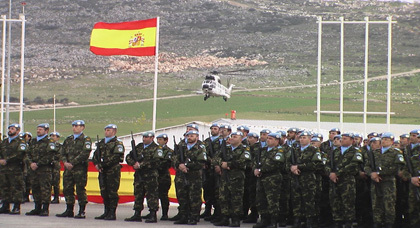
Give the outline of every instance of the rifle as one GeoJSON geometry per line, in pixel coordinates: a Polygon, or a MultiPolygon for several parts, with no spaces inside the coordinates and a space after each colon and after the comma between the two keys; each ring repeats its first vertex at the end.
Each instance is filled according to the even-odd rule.
{"type": "Polygon", "coordinates": [[[213,144],[211,138],[210,132],[208,133],[209,135],[209,140],[210,138],[209,142],[210,140],[209,151],[210,156],[212,159],[214,155],[214,151],[213,144]]]}
{"type": "MultiPolygon", "coordinates": [[[[408,155],[409,154],[404,153],[404,158],[406,161],[407,167],[409,172],[412,176],[416,176],[416,172],[415,174],[411,160],[408,155]]],[[[417,202],[420,202],[420,192],[419,187],[415,186],[414,187],[413,185],[417,202]]],[[[411,183],[411,180],[410,181],[411,183]]]]}
{"type": "MultiPolygon", "coordinates": [[[[97,154],[97,158],[96,158],[99,163],[99,169],[102,169],[102,162],[103,162],[101,149],[99,145],[99,137],[97,134],[96,152],[97,150],[96,156],[97,154]]],[[[104,182],[105,180],[103,175],[102,172],[99,172],[98,178],[100,186],[104,186],[105,183],[104,182]]]]}
{"type": "MultiPolygon", "coordinates": [[[[337,167],[335,166],[334,159],[334,151],[331,147],[330,160],[331,172],[332,172],[336,173],[337,171],[337,167]]],[[[330,183],[331,183],[332,189],[332,195],[335,196],[336,194],[336,182],[335,184],[332,180],[330,183]]]]}
{"type": "Polygon", "coordinates": [[[261,148],[260,146],[258,149],[258,151],[256,159],[257,165],[256,163],[256,168],[259,169],[262,167],[261,158],[261,153],[262,155],[261,148]]]}
{"type": "MultiPolygon", "coordinates": [[[[373,152],[374,151],[367,151],[368,155],[368,158],[370,162],[371,168],[373,172],[377,172],[379,171],[377,166],[376,165],[375,158],[373,152]]],[[[372,181],[375,186],[375,190],[376,194],[378,197],[382,197],[383,196],[382,191],[382,189],[378,182],[374,181],[372,181]]]]}
{"type": "MultiPolygon", "coordinates": [[[[183,148],[177,145],[176,141],[175,136],[173,136],[174,144],[174,154],[179,155],[179,162],[183,164],[185,163],[184,152],[183,153],[183,148]]],[[[188,180],[184,172],[180,171],[180,174],[182,178],[184,181],[184,186],[188,186],[189,184],[188,180]]]]}
{"type": "MultiPolygon", "coordinates": [[[[226,142],[223,138],[221,146],[222,158],[223,156],[222,160],[226,161],[228,160],[226,150],[226,142]]],[[[222,174],[224,177],[226,182],[230,182],[230,179],[229,174],[227,168],[225,171],[224,169],[222,174]]]]}

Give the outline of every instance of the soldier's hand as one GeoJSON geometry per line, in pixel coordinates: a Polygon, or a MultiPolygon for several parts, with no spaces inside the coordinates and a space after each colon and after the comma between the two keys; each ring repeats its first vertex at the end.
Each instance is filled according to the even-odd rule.
{"type": "Polygon", "coordinates": [[[33,171],[35,171],[38,167],[36,163],[31,163],[30,166],[33,171]]]}
{"type": "Polygon", "coordinates": [[[260,177],[262,173],[261,172],[259,169],[255,169],[254,171],[254,175],[257,177],[260,177]]]}
{"type": "Polygon", "coordinates": [[[222,162],[221,168],[222,167],[223,169],[227,169],[230,167],[227,166],[227,162],[222,162]]]}
{"type": "Polygon", "coordinates": [[[95,168],[100,172],[102,172],[102,168],[98,165],[95,165],[95,168]]]}
{"type": "Polygon", "coordinates": [[[138,162],[136,162],[133,166],[134,169],[139,169],[140,167],[140,163],[138,162]]]}
{"type": "Polygon", "coordinates": [[[365,172],[359,171],[359,176],[363,179],[367,179],[367,174],[365,172]]]}
{"type": "Polygon", "coordinates": [[[379,183],[381,180],[380,176],[376,172],[372,172],[371,175],[371,179],[374,180],[374,181],[379,183]]]}
{"type": "Polygon", "coordinates": [[[419,177],[412,177],[411,179],[411,183],[416,186],[419,187],[420,187],[420,181],[419,177]]]}
{"type": "Polygon", "coordinates": [[[71,171],[73,167],[73,165],[71,163],[67,162],[65,162],[64,165],[67,170],[71,171]]]}
{"type": "Polygon", "coordinates": [[[292,173],[296,175],[300,175],[300,170],[299,170],[297,165],[292,165],[291,168],[290,167],[292,173]]]}
{"type": "Polygon", "coordinates": [[[186,164],[181,164],[180,163],[179,168],[183,173],[187,173],[188,172],[188,168],[184,165],[186,164]]]}
{"type": "Polygon", "coordinates": [[[221,170],[220,166],[215,166],[215,168],[214,168],[216,173],[220,175],[221,175],[221,170]]]}
{"type": "Polygon", "coordinates": [[[4,159],[0,159],[0,165],[4,165],[3,166],[7,164],[6,160],[4,159]]]}
{"type": "Polygon", "coordinates": [[[336,174],[337,173],[330,173],[329,177],[330,179],[333,183],[337,183],[338,179],[338,178],[336,174]]]}

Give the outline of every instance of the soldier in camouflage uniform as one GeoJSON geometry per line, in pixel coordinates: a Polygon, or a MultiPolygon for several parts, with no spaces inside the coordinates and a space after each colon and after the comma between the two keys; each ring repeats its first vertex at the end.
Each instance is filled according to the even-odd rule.
{"type": "MultiPolygon", "coordinates": [[[[406,161],[407,165],[405,167],[402,175],[404,179],[410,180],[409,190],[408,203],[408,207],[410,222],[410,228],[416,228],[420,227],[420,169],[420,150],[413,150],[411,155],[405,154],[406,161]],[[409,162],[410,162],[412,170],[409,170],[409,162]]],[[[419,137],[420,135],[416,135],[419,137]]]]}
{"type": "Polygon", "coordinates": [[[143,142],[136,145],[136,146],[126,157],[127,164],[133,167],[136,171],[134,175],[134,187],[135,203],[133,209],[135,212],[133,216],[124,220],[127,221],[142,221],[141,212],[144,208],[143,204],[145,196],[146,198],[150,213],[145,221],[147,223],[157,223],[157,217],[156,213],[159,207],[158,206],[158,167],[161,156],[157,153],[158,145],[153,141],[155,136],[153,132],[145,132],[143,135],[143,142]]]}
{"type": "Polygon", "coordinates": [[[323,164],[321,155],[319,149],[310,145],[311,136],[309,132],[305,131],[300,134],[298,146],[291,148],[290,160],[288,158],[287,168],[291,171],[293,176],[292,185],[295,189],[292,198],[294,222],[293,227],[300,227],[302,218],[306,218],[306,226],[309,228],[314,226],[316,212],[315,205],[316,182],[315,171],[322,169],[323,164]]]}
{"type": "Polygon", "coordinates": [[[267,139],[267,145],[262,149],[254,160],[254,175],[258,177],[257,184],[257,198],[256,196],[257,208],[261,215],[261,221],[252,227],[254,228],[277,228],[277,222],[280,211],[280,197],[282,178],[282,173],[285,169],[287,160],[284,150],[281,146],[281,135],[277,133],[269,133],[267,139]]]}
{"type": "Polygon", "coordinates": [[[20,131],[20,124],[12,124],[8,126],[8,138],[2,140],[0,150],[0,174],[1,178],[0,187],[2,194],[3,205],[0,209],[0,214],[10,213],[11,214],[20,214],[20,205],[22,201],[22,197],[24,188],[23,175],[23,167],[25,152],[27,149],[27,145],[25,141],[18,136],[20,131]],[[10,210],[10,203],[15,203],[11,212],[10,210]]]}
{"type": "Polygon", "coordinates": [[[162,157],[158,170],[159,177],[158,178],[158,189],[159,193],[158,193],[162,208],[162,216],[160,220],[168,220],[168,216],[169,204],[170,204],[168,194],[171,184],[171,177],[169,172],[169,168],[171,167],[172,156],[173,154],[173,150],[167,146],[168,140],[168,134],[161,134],[156,137],[158,145],[158,155],[163,154],[159,157],[162,157]]]}
{"type": "MultiPolygon", "coordinates": [[[[280,194],[280,201],[279,203],[280,209],[278,221],[279,223],[279,227],[285,227],[287,224],[287,220],[291,221],[294,219],[288,219],[292,217],[292,213],[290,201],[291,191],[291,180],[290,171],[286,169],[282,169],[282,180],[280,194]]],[[[281,148],[282,147],[286,156],[286,162],[288,158],[289,160],[290,154],[290,148],[286,141],[287,139],[287,132],[285,131],[280,131],[279,133],[281,134],[282,138],[281,142],[282,142],[281,148]]]]}
{"type": "Polygon", "coordinates": [[[259,215],[256,204],[256,192],[257,178],[254,174],[253,169],[253,164],[256,156],[259,152],[260,148],[259,141],[258,143],[259,136],[257,133],[251,132],[248,135],[248,141],[250,149],[251,157],[251,162],[250,166],[251,170],[251,175],[248,177],[246,174],[246,178],[248,182],[245,186],[248,196],[243,198],[245,199],[243,200],[250,200],[248,204],[250,208],[251,212],[243,222],[244,223],[256,223],[259,217],[259,215]]]}
{"type": "Polygon", "coordinates": [[[86,217],[85,212],[86,204],[88,203],[87,198],[86,189],[89,157],[92,145],[91,138],[83,134],[83,130],[85,129],[85,122],[82,120],[77,120],[72,123],[73,134],[67,137],[64,142],[61,151],[61,160],[64,164],[63,185],[63,191],[65,198],[67,207],[65,212],[55,215],[58,217],[73,217],[77,219],[83,219],[86,217]],[[78,215],[74,216],[75,195],[74,194],[75,186],[78,199],[79,209],[78,215]]]}
{"type": "Polygon", "coordinates": [[[372,179],[374,184],[371,185],[371,192],[373,213],[374,227],[381,227],[392,228],[395,220],[396,182],[395,177],[405,163],[402,152],[398,149],[392,148],[394,137],[393,133],[383,133],[381,137],[381,142],[382,148],[371,152],[372,154],[367,161],[365,165],[365,169],[367,173],[372,179]]]}
{"type": "Polygon", "coordinates": [[[120,185],[121,173],[121,167],[120,163],[124,161],[124,146],[122,141],[118,139],[116,135],[117,131],[117,126],[114,124],[110,124],[104,127],[106,137],[99,142],[97,142],[97,146],[93,156],[93,162],[96,168],[99,172],[98,180],[99,180],[100,191],[104,204],[104,212],[102,215],[95,217],[95,219],[112,220],[116,220],[116,210],[119,198],[118,191],[120,185]]]}
{"type": "Polygon", "coordinates": [[[62,146],[59,142],[59,140],[61,136],[58,132],[52,132],[49,137],[55,141],[58,148],[57,151],[60,153],[56,153],[56,155],[53,160],[53,168],[52,181],[53,193],[54,197],[52,201],[51,200],[51,204],[58,204],[59,202],[60,179],[60,169],[61,171],[60,158],[61,146],[62,146]]]}
{"type": "Polygon", "coordinates": [[[343,133],[341,136],[341,147],[335,149],[328,158],[326,164],[326,170],[331,181],[330,188],[330,201],[333,214],[333,219],[337,228],[345,224],[345,228],[351,228],[353,220],[355,219],[355,211],[356,183],[355,176],[358,172],[359,168],[359,164],[363,163],[363,159],[359,149],[352,145],[354,140],[352,133],[343,133]]]}
{"type": "Polygon", "coordinates": [[[221,226],[240,227],[240,218],[243,214],[243,197],[244,191],[245,171],[247,162],[251,160],[250,150],[248,146],[242,144],[243,132],[235,132],[231,134],[230,145],[225,145],[222,152],[217,155],[214,159],[222,169],[222,176],[220,190],[220,202],[223,219],[219,222],[214,224],[216,226],[221,226]],[[231,218],[231,223],[229,223],[229,218],[231,218]]]}
{"type": "Polygon", "coordinates": [[[185,141],[181,141],[178,145],[179,150],[175,154],[177,155],[174,162],[176,169],[179,169],[183,173],[177,173],[176,179],[183,183],[183,187],[177,190],[177,195],[180,206],[179,211],[180,209],[181,218],[173,224],[183,224],[196,225],[199,219],[202,201],[201,200],[202,176],[202,169],[207,159],[205,146],[202,142],[198,140],[199,135],[198,131],[192,130],[186,133],[187,139],[187,144],[185,141]],[[183,154],[184,162],[181,158],[181,152],[183,154]]]}
{"type": "Polygon", "coordinates": [[[29,176],[31,181],[32,191],[35,203],[35,209],[25,214],[30,215],[49,216],[49,206],[51,199],[51,187],[53,167],[53,160],[57,155],[59,148],[54,140],[48,137],[49,124],[41,124],[37,126],[37,137],[32,139],[29,145],[29,148],[27,152],[27,158],[29,162],[31,170],[30,169],[29,176]]]}
{"type": "Polygon", "coordinates": [[[296,140],[296,135],[299,129],[294,127],[287,129],[287,139],[286,143],[290,148],[296,140]]]}
{"type": "MultiPolygon", "coordinates": [[[[30,194],[31,189],[30,182],[28,175],[28,173],[30,169],[29,164],[27,164],[27,159],[25,159],[24,166],[24,172],[23,170],[25,188],[24,189],[24,194],[22,203],[29,202],[30,202],[29,196],[30,194]]],[[[28,146],[30,145],[28,144],[32,138],[32,134],[29,132],[24,132],[23,134],[23,138],[28,146]]]]}

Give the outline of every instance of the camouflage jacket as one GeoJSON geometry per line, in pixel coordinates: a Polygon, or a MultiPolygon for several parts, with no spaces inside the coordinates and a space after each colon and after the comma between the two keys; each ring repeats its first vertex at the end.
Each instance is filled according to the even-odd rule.
{"type": "Polygon", "coordinates": [[[126,161],[128,165],[133,166],[136,162],[140,162],[140,168],[135,171],[138,172],[142,175],[149,176],[158,176],[158,172],[157,170],[160,163],[161,156],[159,156],[157,151],[158,147],[158,145],[154,142],[153,141],[150,145],[145,148],[144,147],[144,143],[140,143],[135,147],[135,151],[131,151],[126,157],[126,161]],[[132,154],[135,152],[137,156],[137,161],[135,159],[135,155],[132,154]]]}
{"type": "Polygon", "coordinates": [[[406,158],[409,158],[410,160],[405,162],[411,162],[411,165],[413,169],[412,172],[414,173],[410,173],[407,164],[403,169],[403,177],[409,179],[412,177],[420,176],[420,154],[418,151],[415,153],[411,155],[413,156],[408,156],[406,153],[406,158]]]}
{"type": "Polygon", "coordinates": [[[72,164],[74,166],[83,165],[87,167],[88,165],[88,161],[92,147],[91,137],[86,136],[82,133],[80,136],[75,139],[73,135],[68,136],[65,140],[62,146],[61,153],[61,160],[64,162],[68,162],[72,164]]]}
{"type": "Polygon", "coordinates": [[[123,162],[125,149],[124,148],[123,142],[120,140],[115,136],[115,137],[111,139],[108,143],[105,143],[105,139],[102,139],[98,144],[95,151],[92,159],[94,164],[99,166],[101,168],[108,169],[106,168],[111,168],[117,165],[121,162],[123,162]]]}
{"type": "Polygon", "coordinates": [[[59,146],[58,148],[55,141],[47,136],[42,139],[38,141],[36,137],[35,137],[30,141],[30,145],[27,152],[27,157],[29,164],[34,163],[36,163],[40,170],[41,169],[49,169],[53,167],[54,157],[56,157],[59,151],[59,146]]]}
{"type": "MultiPolygon", "coordinates": [[[[181,151],[178,152],[182,151],[184,155],[184,163],[189,170],[188,173],[190,174],[197,171],[200,171],[203,167],[207,159],[207,156],[205,146],[201,141],[197,141],[197,142],[189,151],[185,142],[186,141],[181,141],[178,145],[181,151]]],[[[180,154],[177,154],[174,160],[175,166],[177,169],[181,163],[180,158],[180,154]]]]}
{"type": "Polygon", "coordinates": [[[349,176],[353,176],[357,174],[359,170],[359,165],[363,162],[363,158],[361,153],[359,149],[351,145],[342,155],[341,147],[336,148],[333,152],[334,154],[333,164],[331,164],[331,156],[328,156],[327,159],[325,169],[327,173],[336,173],[337,177],[349,176]]]}
{"type": "Polygon", "coordinates": [[[24,140],[19,137],[15,137],[9,144],[9,140],[8,138],[4,139],[1,143],[0,152],[0,159],[4,159],[7,163],[6,166],[0,166],[0,170],[9,170],[22,169],[25,156],[25,152],[27,151],[27,145],[24,140]]]}
{"type": "Polygon", "coordinates": [[[332,151],[332,145],[331,147],[330,142],[331,141],[327,140],[323,142],[322,142],[320,147],[320,151],[328,154],[332,151]]]}
{"type": "Polygon", "coordinates": [[[280,145],[279,147],[275,147],[268,151],[268,147],[264,147],[261,151],[260,165],[258,165],[258,158],[254,159],[254,169],[260,169],[263,177],[274,174],[280,174],[285,171],[285,166],[287,159],[287,155],[283,148],[280,145]]]}
{"type": "Polygon", "coordinates": [[[404,150],[407,155],[411,157],[412,155],[419,154],[420,150],[420,145],[417,145],[413,148],[411,148],[411,144],[410,144],[406,146],[405,150],[404,150]]]}
{"type": "Polygon", "coordinates": [[[370,153],[373,153],[374,158],[376,167],[372,168],[370,159],[367,159],[365,165],[365,170],[368,175],[371,175],[372,172],[379,172],[380,177],[390,177],[394,178],[398,173],[402,166],[406,165],[405,164],[404,158],[402,152],[398,149],[393,148],[391,147],[386,151],[382,154],[381,148],[373,151],[370,151],[370,153]]]}
{"type": "Polygon", "coordinates": [[[160,158],[160,163],[158,169],[158,173],[161,174],[167,174],[169,171],[170,166],[171,168],[171,164],[173,153],[174,151],[165,144],[166,145],[160,146],[162,145],[158,145],[158,147],[157,151],[158,155],[161,159],[160,158]]]}
{"type": "Polygon", "coordinates": [[[318,170],[324,169],[323,165],[322,158],[319,148],[314,147],[310,145],[302,151],[301,150],[301,146],[299,145],[296,147],[292,147],[290,150],[290,156],[288,160],[287,161],[287,170],[291,170],[290,169],[292,165],[297,165],[299,170],[303,173],[313,173],[318,170]],[[296,159],[296,164],[292,164],[292,157],[293,155],[296,159]]]}
{"type": "Polygon", "coordinates": [[[238,147],[233,150],[231,145],[227,145],[226,148],[226,157],[224,157],[222,153],[219,153],[217,158],[214,158],[220,163],[218,164],[220,167],[222,162],[227,162],[227,166],[231,169],[229,170],[223,170],[223,172],[229,172],[230,177],[235,176],[243,176],[243,172],[246,168],[247,163],[251,161],[250,149],[249,147],[242,144],[241,143],[238,147]]]}

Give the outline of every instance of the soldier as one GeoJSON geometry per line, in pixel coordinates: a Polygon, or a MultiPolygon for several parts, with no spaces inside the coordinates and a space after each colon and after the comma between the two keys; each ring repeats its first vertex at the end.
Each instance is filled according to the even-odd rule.
{"type": "Polygon", "coordinates": [[[250,131],[249,127],[243,125],[238,127],[237,126],[237,131],[241,132],[243,133],[242,144],[247,145],[248,145],[247,138],[247,136],[250,131]]]}
{"type": "MultiPolygon", "coordinates": [[[[29,177],[28,178],[28,173],[30,169],[29,164],[28,166],[27,161],[25,161],[24,164],[24,169],[23,173],[24,177],[24,191],[23,202],[21,203],[30,202],[29,197],[31,189],[29,177]]],[[[32,138],[32,134],[29,132],[24,132],[23,135],[23,139],[25,140],[26,144],[28,144],[32,138]]]]}
{"type": "Polygon", "coordinates": [[[53,162],[58,153],[58,148],[55,141],[48,137],[49,124],[45,123],[37,125],[37,137],[31,140],[27,154],[27,158],[31,169],[28,175],[31,181],[32,191],[35,203],[35,209],[25,214],[30,215],[49,216],[49,206],[51,199],[51,190],[52,174],[54,166],[53,162]]]}
{"type": "Polygon", "coordinates": [[[302,218],[306,217],[306,225],[308,228],[313,227],[315,220],[316,213],[315,204],[316,183],[315,172],[323,167],[322,158],[318,148],[316,148],[310,145],[310,141],[311,137],[309,132],[303,131],[298,139],[300,144],[295,147],[291,148],[290,158],[287,166],[294,176],[293,180],[295,187],[295,191],[292,198],[294,222],[293,227],[300,227],[302,218]]]}
{"type": "Polygon", "coordinates": [[[222,170],[222,174],[220,190],[220,199],[221,211],[223,218],[220,222],[213,224],[216,226],[221,226],[240,227],[240,218],[243,214],[243,199],[244,189],[245,171],[247,162],[251,161],[250,148],[242,144],[242,132],[234,132],[231,134],[230,145],[222,144],[221,152],[214,160],[218,163],[222,170]],[[231,223],[229,223],[229,218],[231,218],[231,223]]]}
{"type": "Polygon", "coordinates": [[[211,210],[214,206],[216,214],[216,207],[220,213],[220,209],[217,204],[216,197],[216,181],[215,177],[214,168],[211,163],[215,153],[214,148],[214,143],[218,143],[219,133],[220,126],[216,122],[210,126],[210,136],[202,142],[206,145],[207,156],[208,154],[207,160],[204,171],[205,179],[203,182],[203,193],[205,204],[205,211],[199,216],[207,221],[211,221],[211,210]]]}
{"type": "Polygon", "coordinates": [[[335,149],[329,157],[326,163],[326,170],[329,174],[329,177],[332,183],[330,185],[330,201],[333,214],[333,219],[337,228],[345,224],[345,228],[351,228],[353,220],[355,219],[355,211],[356,183],[355,176],[358,172],[359,168],[359,164],[363,162],[363,159],[359,149],[353,146],[354,137],[352,133],[343,133],[341,136],[341,147],[335,149]]]}
{"type": "Polygon", "coordinates": [[[272,133],[272,131],[268,129],[264,129],[260,131],[260,138],[259,140],[260,148],[263,148],[267,146],[266,144],[267,144],[268,135],[271,133],[272,133]]]}
{"type": "Polygon", "coordinates": [[[381,137],[381,142],[382,148],[372,152],[367,160],[365,167],[366,172],[372,179],[374,184],[371,185],[371,192],[373,213],[374,227],[382,227],[389,228],[393,227],[395,219],[396,186],[395,177],[403,165],[405,164],[402,152],[400,150],[391,147],[394,140],[394,135],[391,133],[383,133],[381,137]]]}
{"type": "Polygon", "coordinates": [[[27,149],[27,145],[24,140],[18,137],[21,128],[19,124],[12,124],[8,126],[8,137],[1,141],[0,160],[0,174],[2,182],[0,182],[0,186],[2,194],[2,201],[3,205],[0,209],[0,214],[10,213],[11,214],[20,214],[20,204],[21,204],[24,187],[23,176],[23,172],[22,170],[24,161],[25,153],[27,149]],[[15,203],[11,212],[10,210],[10,203],[15,203]]]}
{"type": "Polygon", "coordinates": [[[66,202],[66,210],[60,214],[56,214],[57,217],[73,217],[77,219],[82,219],[86,218],[85,212],[86,204],[88,203],[87,198],[86,190],[88,166],[88,161],[92,145],[91,138],[82,133],[85,128],[85,122],[82,120],[77,120],[72,123],[73,134],[66,138],[63,144],[61,152],[61,160],[64,164],[63,185],[63,191],[66,202]],[[78,214],[74,217],[74,211],[75,197],[74,192],[76,186],[76,193],[78,198],[79,210],[78,214]]]}
{"type": "MultiPolygon", "coordinates": [[[[318,170],[315,172],[316,182],[316,194],[315,201],[316,207],[315,205],[316,211],[316,217],[319,218],[320,218],[320,210],[322,203],[321,204],[322,196],[322,179],[326,172],[325,173],[325,169],[320,169],[322,170],[318,170]]],[[[321,142],[320,138],[319,138],[314,134],[311,139],[311,145],[315,147],[316,148],[320,148],[322,142],[321,142]]],[[[324,154],[320,151],[323,162],[324,166],[325,165],[324,160],[324,154]]],[[[314,221],[314,222],[320,224],[318,223],[322,221],[314,221]]]]}
{"type": "Polygon", "coordinates": [[[300,129],[292,127],[287,130],[287,142],[286,142],[289,147],[293,146],[292,145],[296,140],[296,135],[299,130],[300,129]]]}
{"type": "Polygon", "coordinates": [[[272,228],[277,228],[277,224],[280,211],[280,198],[282,178],[282,173],[285,169],[286,159],[287,161],[286,155],[283,149],[280,145],[282,144],[281,139],[281,135],[277,133],[269,133],[267,139],[267,147],[265,147],[260,151],[255,160],[254,167],[254,175],[258,178],[257,183],[257,194],[256,199],[258,211],[261,213],[261,221],[252,227],[255,228],[263,228],[267,227],[272,228]]]}
{"type": "Polygon", "coordinates": [[[60,154],[61,146],[62,146],[59,142],[59,140],[61,136],[58,132],[54,132],[50,133],[50,138],[53,139],[56,144],[57,149],[58,153],[56,153],[56,155],[53,160],[53,166],[52,181],[53,193],[54,197],[52,201],[51,200],[51,204],[58,204],[59,202],[60,179],[60,172],[61,168],[60,161],[60,154]]]}
{"type": "Polygon", "coordinates": [[[117,131],[117,126],[114,124],[110,124],[104,127],[105,133],[105,138],[98,142],[97,141],[97,146],[93,156],[93,162],[99,173],[98,177],[101,196],[103,198],[104,206],[104,212],[102,215],[95,217],[95,219],[112,220],[116,220],[116,210],[119,198],[118,191],[120,185],[121,173],[121,167],[120,163],[123,162],[125,149],[122,141],[118,139],[116,135],[117,131]]]}
{"type": "Polygon", "coordinates": [[[332,128],[329,132],[329,140],[325,141],[321,144],[320,150],[328,154],[331,152],[333,146],[334,137],[341,134],[341,132],[339,128],[332,128]]]}
{"type": "Polygon", "coordinates": [[[354,133],[354,141],[353,146],[356,147],[360,148],[363,140],[363,136],[362,135],[358,133],[354,133]]]}
{"type": "Polygon", "coordinates": [[[248,171],[246,171],[245,176],[245,191],[247,195],[244,199],[249,201],[248,204],[244,203],[244,205],[249,205],[249,208],[244,208],[247,214],[250,208],[251,212],[243,222],[244,223],[256,223],[259,217],[258,211],[256,205],[256,190],[257,178],[254,174],[253,171],[253,167],[252,167],[257,154],[259,153],[260,148],[259,141],[258,143],[259,136],[257,133],[251,132],[248,135],[248,141],[250,149],[252,161],[251,162],[251,175],[247,174],[248,171]]]}
{"type": "Polygon", "coordinates": [[[184,224],[195,225],[198,223],[202,203],[201,199],[202,177],[201,171],[207,159],[205,146],[202,142],[198,140],[199,132],[194,130],[186,132],[187,143],[181,141],[178,145],[178,151],[174,153],[177,155],[175,159],[175,167],[181,171],[181,173],[177,174],[176,178],[179,182],[183,181],[183,188],[177,189],[177,195],[180,206],[179,211],[180,209],[181,218],[173,224],[184,224]]]}
{"type": "Polygon", "coordinates": [[[172,156],[174,151],[167,146],[168,140],[168,134],[161,134],[156,137],[158,145],[159,145],[157,150],[158,154],[162,153],[162,159],[159,165],[158,172],[159,175],[158,180],[158,189],[159,193],[158,193],[162,208],[162,216],[160,220],[168,220],[168,216],[169,204],[170,204],[168,194],[171,184],[171,177],[169,172],[169,168],[171,167],[172,156]]]}
{"type": "Polygon", "coordinates": [[[409,145],[409,141],[410,135],[408,134],[403,134],[401,135],[400,136],[400,149],[405,152],[406,145],[407,146],[409,145]]]}
{"type": "Polygon", "coordinates": [[[142,221],[141,212],[144,208],[143,204],[145,196],[146,198],[150,213],[145,221],[147,223],[157,223],[157,217],[156,213],[158,209],[158,167],[161,156],[157,153],[158,145],[153,141],[155,136],[153,132],[145,132],[143,135],[143,142],[138,144],[126,157],[127,164],[133,167],[136,171],[134,175],[134,187],[135,203],[133,209],[135,212],[133,216],[124,220],[127,221],[142,221]]]}

